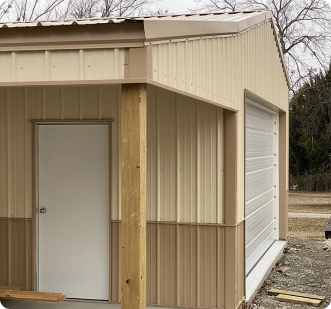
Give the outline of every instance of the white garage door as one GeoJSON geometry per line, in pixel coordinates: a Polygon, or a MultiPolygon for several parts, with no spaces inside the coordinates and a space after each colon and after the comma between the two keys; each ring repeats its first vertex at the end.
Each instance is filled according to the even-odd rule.
{"type": "Polygon", "coordinates": [[[246,185],[245,194],[246,236],[246,275],[250,272],[272,244],[278,237],[278,141],[278,114],[261,107],[261,108],[247,103],[246,108],[246,185]]]}

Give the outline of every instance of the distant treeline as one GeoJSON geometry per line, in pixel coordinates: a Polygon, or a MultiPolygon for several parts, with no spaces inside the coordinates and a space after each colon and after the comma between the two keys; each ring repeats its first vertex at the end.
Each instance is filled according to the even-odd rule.
{"type": "Polygon", "coordinates": [[[331,66],[325,73],[311,74],[310,80],[299,90],[290,102],[290,188],[294,189],[312,191],[331,191],[331,88],[331,66]]]}

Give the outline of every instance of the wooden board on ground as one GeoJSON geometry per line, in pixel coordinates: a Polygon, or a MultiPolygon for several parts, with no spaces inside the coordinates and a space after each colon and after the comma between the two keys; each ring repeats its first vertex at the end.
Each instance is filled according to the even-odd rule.
{"type": "Polygon", "coordinates": [[[25,291],[26,289],[25,287],[19,286],[1,286],[0,284],[0,290],[18,290],[25,291]]]}
{"type": "Polygon", "coordinates": [[[306,298],[304,297],[299,297],[290,295],[278,294],[280,295],[276,296],[276,299],[280,301],[291,302],[300,304],[304,304],[313,306],[318,307],[322,301],[322,300],[306,298]]]}
{"type": "Polygon", "coordinates": [[[60,293],[39,292],[31,291],[27,291],[11,290],[1,289],[0,292],[0,299],[5,299],[26,300],[42,301],[53,302],[61,302],[65,300],[66,296],[60,293]]]}
{"type": "Polygon", "coordinates": [[[285,295],[289,295],[306,298],[319,300],[324,301],[326,300],[326,297],[322,296],[297,292],[283,290],[275,289],[270,289],[268,292],[269,295],[277,295],[281,294],[285,295]]]}

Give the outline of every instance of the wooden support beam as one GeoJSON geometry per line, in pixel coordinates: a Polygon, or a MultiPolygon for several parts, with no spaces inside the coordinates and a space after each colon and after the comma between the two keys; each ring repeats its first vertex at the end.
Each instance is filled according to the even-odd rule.
{"type": "Polygon", "coordinates": [[[52,302],[61,302],[65,300],[66,296],[60,293],[55,293],[39,292],[31,291],[9,290],[0,290],[0,299],[4,299],[25,300],[43,301],[52,302]]]}
{"type": "Polygon", "coordinates": [[[141,84],[122,85],[121,103],[121,129],[122,145],[121,149],[122,175],[121,187],[122,191],[121,200],[122,200],[121,235],[121,282],[122,304],[122,309],[138,309],[146,308],[146,124],[147,110],[146,85],[141,84]]]}

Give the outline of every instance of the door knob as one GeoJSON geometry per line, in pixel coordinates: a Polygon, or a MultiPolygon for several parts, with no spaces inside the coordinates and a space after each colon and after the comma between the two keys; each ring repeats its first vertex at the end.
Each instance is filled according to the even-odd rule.
{"type": "Polygon", "coordinates": [[[44,207],[40,208],[40,213],[46,213],[46,209],[47,208],[44,207]]]}

